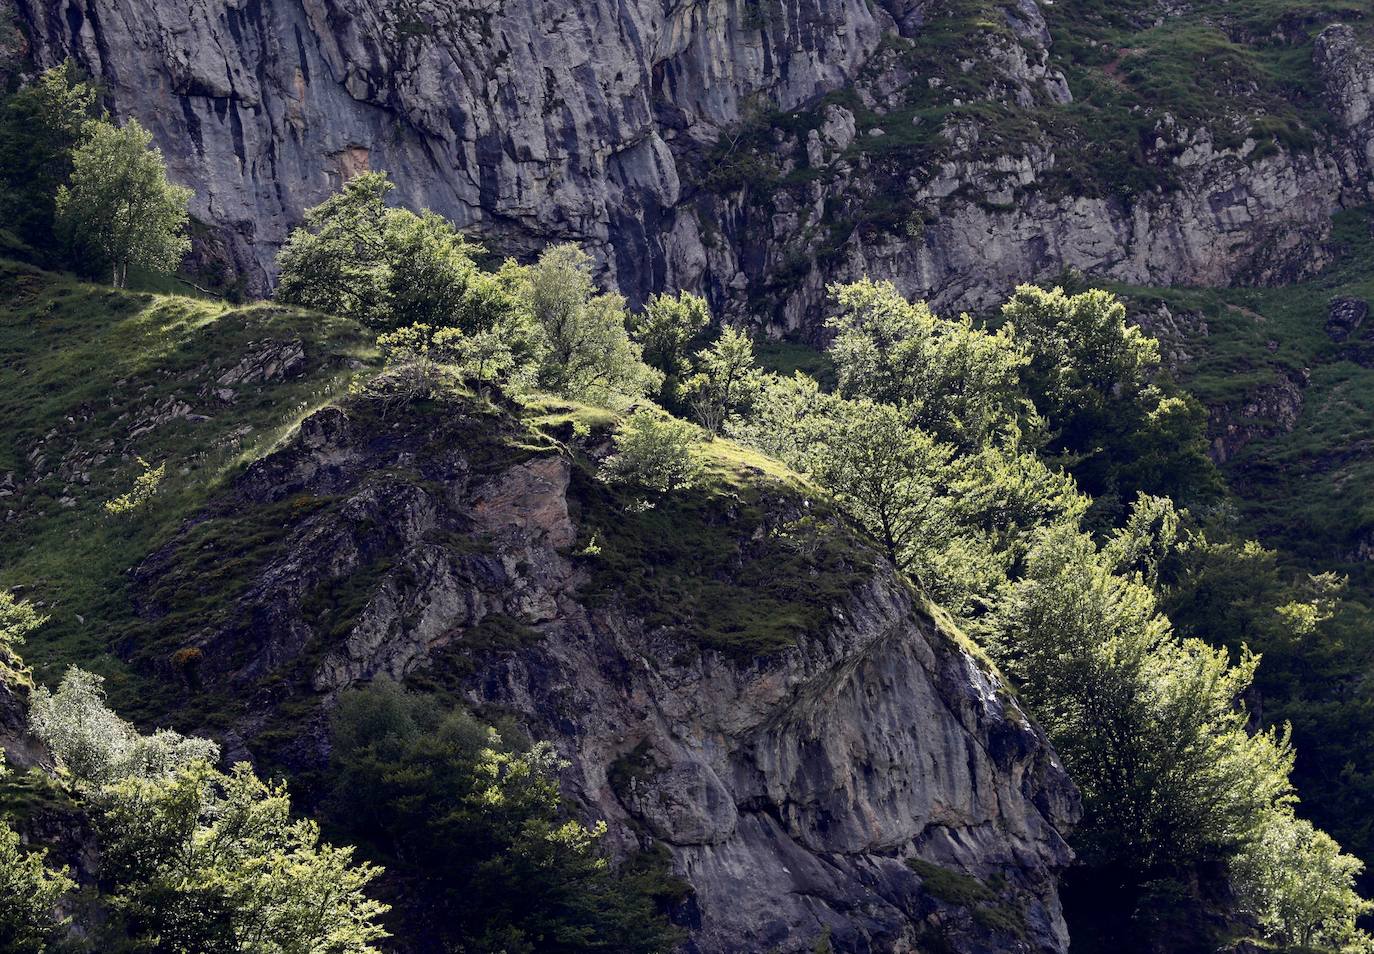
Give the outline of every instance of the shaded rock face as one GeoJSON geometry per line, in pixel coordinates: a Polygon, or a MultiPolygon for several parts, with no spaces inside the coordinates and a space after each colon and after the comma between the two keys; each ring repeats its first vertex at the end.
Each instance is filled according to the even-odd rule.
{"type": "MultiPolygon", "coordinates": [[[[763,321],[773,333],[818,334],[826,283],[869,273],[947,309],[988,307],[1020,281],[1049,276],[1068,266],[1130,282],[1220,285],[1285,281],[1322,265],[1331,211],[1345,201],[1368,201],[1372,157],[1369,56],[1347,28],[1330,27],[1317,47],[1318,65],[1345,137],[1308,154],[1252,155],[1254,143],[1220,149],[1203,133],[1162,126],[1156,146],[1179,186],[1130,198],[1060,194],[1045,184],[1064,164],[1047,138],[989,156],[972,129],[942,128],[946,159],[913,166],[909,181],[877,183],[866,155],[850,148],[875,131],[856,128],[854,111],[831,104],[820,127],[775,143],[784,170],[802,160],[822,177],[803,189],[711,188],[701,183],[747,122],[771,111],[812,107],[825,93],[848,87],[869,107],[939,78],[917,74],[884,41],[918,36],[941,0],[708,0],[687,4],[465,0],[308,0],[159,3],[148,0],[0,0],[25,28],[34,62],[47,67],[70,55],[103,82],[118,116],[136,116],[153,130],[176,179],[196,188],[193,213],[220,230],[197,253],[222,258],[258,292],[270,285],[274,253],[307,208],[359,170],[384,169],[397,181],[402,202],[433,207],[506,251],[529,255],[549,241],[574,241],[593,251],[613,281],[635,301],[666,286],[704,290],[727,319],[763,321]],[[896,193],[918,208],[920,224],[851,233],[822,256],[813,224],[854,204],[896,193]]],[[[1036,0],[1019,0],[1003,10],[1011,36],[989,33],[968,55],[991,75],[987,99],[1023,105],[1069,101],[1074,93],[1046,57],[1053,39],[1036,0]]]]}
{"type": "Polygon", "coordinates": [[[1210,455],[1217,464],[1225,464],[1253,440],[1286,434],[1292,431],[1302,411],[1308,375],[1305,370],[1300,373],[1279,375],[1274,383],[1257,388],[1237,406],[1223,405],[1210,408],[1208,433],[1211,439],[1210,455]]]}
{"type": "Polygon", "coordinates": [[[0,677],[0,750],[6,754],[8,764],[13,768],[25,769],[42,762],[44,754],[41,746],[29,732],[27,715],[28,701],[28,692],[26,688],[0,677]]]}
{"type": "Polygon", "coordinates": [[[1352,298],[1337,298],[1330,303],[1325,327],[1328,335],[1335,341],[1339,342],[1347,340],[1357,331],[1369,313],[1369,306],[1366,301],[1352,298]]]}
{"type": "Polygon", "coordinates": [[[148,124],[167,156],[173,177],[196,188],[195,216],[230,231],[234,265],[265,286],[275,251],[306,207],[319,201],[348,176],[370,168],[389,172],[407,203],[431,207],[518,250],[562,238],[584,243],[606,259],[640,249],[680,199],[676,166],[665,139],[684,129],[709,136],[759,98],[788,109],[841,84],[880,40],[887,18],[862,0],[784,0],[767,32],[753,25],[758,6],[742,2],[685,5],[667,13],[659,3],[442,2],[197,0],[184,7],[143,0],[8,0],[28,29],[36,61],[47,66],[71,55],[107,85],[115,111],[148,124]]]}
{"type": "Polygon", "coordinates": [[[1374,197],[1374,52],[1361,46],[1351,28],[1343,23],[1326,28],[1318,37],[1313,55],[1323,78],[1326,96],[1338,121],[1348,131],[1355,156],[1363,174],[1365,196],[1374,197]]]}
{"type": "MultiPolygon", "coordinates": [[[[471,705],[512,713],[532,738],[551,740],[570,762],[563,786],[590,818],[605,818],[617,852],[660,840],[695,893],[680,917],[692,930],[685,951],[811,951],[827,927],[838,952],[941,950],[968,952],[1065,951],[1068,942],[1057,895],[1057,874],[1072,858],[1062,836],[1078,815],[1077,795],[1046,740],[992,675],[933,619],[911,588],[877,563],[833,609],[830,622],[768,657],[740,657],[700,648],[680,632],[650,627],[613,595],[588,600],[589,561],[573,555],[580,532],[577,464],[560,449],[493,447],[499,424],[455,411],[382,417],[371,405],[356,403],[307,418],[295,440],[249,469],[210,514],[294,502],[299,515],[220,624],[186,636],[204,653],[201,680],[247,700],[235,733],[251,749],[276,708],[292,697],[328,703],[344,688],[381,674],[445,680],[471,705]],[[1012,933],[925,890],[910,858],[919,858],[999,886],[996,906],[1019,927],[1012,933]],[[346,626],[319,596],[343,582],[363,594],[346,626]],[[493,640],[497,620],[517,636],[493,640]]],[[[164,610],[150,595],[178,557],[179,539],[138,568],[135,587],[150,620],[164,610]]],[[[323,735],[299,724],[294,761],[317,765],[328,755],[323,735]]],[[[780,511],[799,506],[780,486],[765,498],[780,511]]]]}

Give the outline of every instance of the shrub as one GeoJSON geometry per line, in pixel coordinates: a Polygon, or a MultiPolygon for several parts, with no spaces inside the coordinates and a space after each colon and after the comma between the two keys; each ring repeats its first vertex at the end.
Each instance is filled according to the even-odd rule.
{"type": "Polygon", "coordinates": [[[692,487],[701,478],[702,466],[694,450],[699,433],[694,426],[652,408],[639,408],[618,426],[615,433],[615,453],[604,461],[600,469],[600,477],[608,483],[623,483],[663,493],[692,487]]]}

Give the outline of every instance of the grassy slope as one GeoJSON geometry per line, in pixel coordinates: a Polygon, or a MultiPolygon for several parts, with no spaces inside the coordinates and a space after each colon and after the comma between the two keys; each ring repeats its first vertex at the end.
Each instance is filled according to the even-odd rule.
{"type": "MultiPolygon", "coordinates": [[[[1246,523],[1263,539],[1301,557],[1351,573],[1356,581],[1374,587],[1374,575],[1366,564],[1348,560],[1358,537],[1374,528],[1374,499],[1358,491],[1374,482],[1374,370],[1357,362],[1358,342],[1336,343],[1324,331],[1329,301],[1335,297],[1352,297],[1374,302],[1374,216],[1363,210],[1338,215],[1334,234],[1344,251],[1337,263],[1311,281],[1289,287],[1266,289],[1177,289],[1113,287],[1143,306],[1164,301],[1174,312],[1193,312],[1205,318],[1207,332],[1183,343],[1193,358],[1179,368],[1182,383],[1206,404],[1240,406],[1246,397],[1284,377],[1299,380],[1309,374],[1301,414],[1292,433],[1251,442],[1226,466],[1246,523]]],[[[1364,347],[1373,366],[1374,348],[1364,347]]]]}
{"type": "Polygon", "coordinates": [[[20,490],[0,499],[0,584],[43,604],[51,619],[25,649],[40,678],[50,680],[73,660],[108,674],[116,700],[133,706],[141,694],[136,679],[107,651],[113,642],[140,636],[126,593],[127,571],[164,539],[223,482],[276,441],[305,413],[341,392],[372,352],[356,326],[335,319],[263,305],[237,309],[212,301],[93,286],[7,262],[0,262],[0,383],[0,417],[5,423],[0,452],[0,480],[12,472],[20,490]],[[263,341],[302,341],[308,366],[298,377],[241,387],[232,406],[206,393],[206,386],[263,341]],[[152,505],[122,518],[106,515],[103,503],[129,490],[140,472],[139,456],[153,466],[166,463],[166,476],[152,505]],[[134,433],[162,401],[183,400],[205,419],[176,418],[134,433]]]}

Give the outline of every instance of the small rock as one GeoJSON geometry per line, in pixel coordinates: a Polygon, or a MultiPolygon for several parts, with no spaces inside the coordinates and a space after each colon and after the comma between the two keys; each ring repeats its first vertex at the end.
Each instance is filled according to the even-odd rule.
{"type": "Polygon", "coordinates": [[[1369,313],[1369,304],[1361,299],[1342,297],[1333,299],[1330,304],[1325,328],[1328,335],[1335,341],[1343,341],[1349,338],[1360,326],[1369,313]]]}

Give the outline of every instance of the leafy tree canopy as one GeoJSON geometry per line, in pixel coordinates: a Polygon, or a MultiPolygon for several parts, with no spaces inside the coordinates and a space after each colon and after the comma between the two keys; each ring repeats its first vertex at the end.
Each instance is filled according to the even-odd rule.
{"type": "Polygon", "coordinates": [[[57,229],[75,265],[91,274],[109,274],[115,287],[125,287],[131,266],[166,273],[175,270],[191,247],[184,231],[189,219],[187,207],[193,192],[169,182],[160,150],[152,145],[152,135],[133,119],[121,128],[103,120],[89,120],[83,127],[81,141],[72,155],[72,174],[56,193],[57,229]]]}

